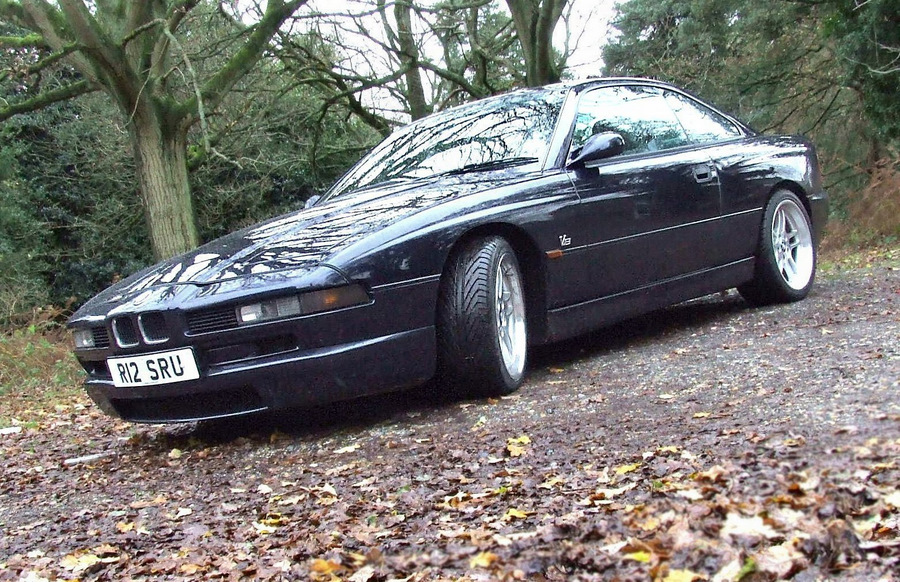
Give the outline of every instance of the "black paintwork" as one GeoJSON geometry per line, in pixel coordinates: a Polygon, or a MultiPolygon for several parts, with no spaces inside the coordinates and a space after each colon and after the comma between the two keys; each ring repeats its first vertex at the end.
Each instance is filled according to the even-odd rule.
{"type": "Polygon", "coordinates": [[[69,326],[111,329],[111,320],[160,311],[171,334],[164,343],[120,348],[113,339],[108,347],[75,352],[89,373],[86,390],[106,412],[134,421],[165,422],[217,417],[354,397],[420,383],[433,376],[435,368],[435,309],[440,276],[452,249],[474,233],[496,232],[511,240],[525,271],[532,344],[574,336],[608,322],[746,282],[752,275],[764,204],[776,188],[791,188],[808,205],[817,242],[826,221],[827,204],[813,148],[801,138],[759,136],[733,119],[743,136],[726,141],[634,155],[617,155],[587,163],[566,164],[578,95],[599,85],[629,84],[677,90],[665,84],[633,79],[605,79],[570,85],[546,159],[491,170],[454,172],[434,177],[383,182],[348,195],[324,198],[311,207],[250,227],[128,277],[87,302],[71,317],[69,326]],[[238,305],[299,290],[336,287],[352,282],[363,282],[372,300],[368,305],[201,334],[188,331],[191,314],[223,308],[226,313],[238,305]],[[104,363],[107,357],[164,351],[192,346],[201,372],[199,380],[149,387],[115,388],[104,363]]]}

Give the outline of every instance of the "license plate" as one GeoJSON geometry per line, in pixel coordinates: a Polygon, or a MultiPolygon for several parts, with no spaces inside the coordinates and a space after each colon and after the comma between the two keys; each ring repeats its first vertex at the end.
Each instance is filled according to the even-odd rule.
{"type": "Polygon", "coordinates": [[[107,363],[115,386],[120,387],[151,386],[191,380],[199,378],[199,371],[191,348],[182,349],[152,354],[126,357],[108,358],[107,363]]]}

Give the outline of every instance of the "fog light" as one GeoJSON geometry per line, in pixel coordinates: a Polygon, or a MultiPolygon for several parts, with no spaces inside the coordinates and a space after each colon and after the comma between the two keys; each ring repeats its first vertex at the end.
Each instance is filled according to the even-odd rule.
{"type": "Polygon", "coordinates": [[[238,310],[238,320],[242,323],[249,323],[261,320],[263,317],[263,313],[262,304],[258,303],[240,307],[238,310]]]}
{"type": "Polygon", "coordinates": [[[76,349],[85,349],[94,348],[95,344],[93,334],[90,329],[76,329],[73,333],[75,345],[76,349]]]}

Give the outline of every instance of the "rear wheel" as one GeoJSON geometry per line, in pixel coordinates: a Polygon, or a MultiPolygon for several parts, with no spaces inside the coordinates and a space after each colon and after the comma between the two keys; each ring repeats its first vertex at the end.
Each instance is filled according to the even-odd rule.
{"type": "Polygon", "coordinates": [[[773,195],[766,207],[758,247],[757,260],[754,280],[737,288],[748,302],[759,305],[800,300],[806,297],[813,283],[816,264],[816,253],[813,241],[810,218],[803,204],[795,194],[781,190],[773,195]]]}
{"type": "Polygon", "coordinates": [[[441,284],[437,318],[438,362],[441,385],[462,393],[481,396],[510,394],[523,382],[527,353],[527,332],[524,296],[521,273],[514,251],[504,238],[492,236],[472,240],[453,256],[441,284]]]}

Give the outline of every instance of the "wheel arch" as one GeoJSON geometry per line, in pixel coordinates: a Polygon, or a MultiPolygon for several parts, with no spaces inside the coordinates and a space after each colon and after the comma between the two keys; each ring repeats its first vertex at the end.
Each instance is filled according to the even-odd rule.
{"type": "Polygon", "coordinates": [[[546,306],[546,287],[544,258],[535,240],[521,227],[509,223],[496,222],[474,226],[458,237],[449,250],[442,267],[442,277],[446,272],[453,257],[473,239],[495,235],[504,238],[514,250],[523,278],[529,341],[530,346],[545,342],[547,329],[546,306]]]}
{"type": "Polygon", "coordinates": [[[797,196],[803,204],[809,218],[811,222],[813,217],[812,206],[809,197],[805,189],[799,183],[788,180],[782,180],[774,185],[769,192],[764,203],[768,204],[769,200],[774,196],[777,191],[784,190],[789,191],[797,196]]]}

